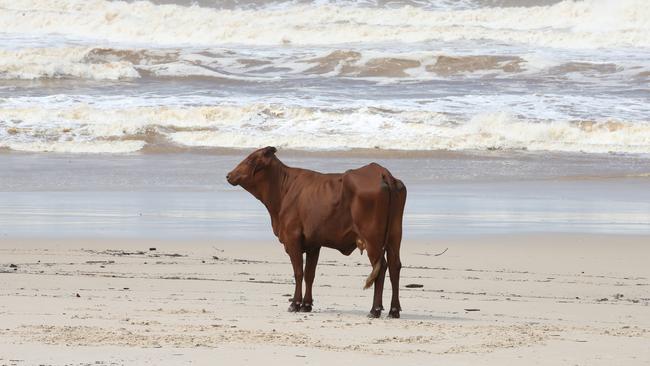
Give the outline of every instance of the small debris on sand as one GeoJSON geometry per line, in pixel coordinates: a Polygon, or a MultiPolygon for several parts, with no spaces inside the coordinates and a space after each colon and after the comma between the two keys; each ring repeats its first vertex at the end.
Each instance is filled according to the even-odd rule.
{"type": "Polygon", "coordinates": [[[90,260],[85,262],[87,264],[113,264],[116,262],[112,260],[90,260]]]}
{"type": "Polygon", "coordinates": [[[404,287],[409,288],[423,288],[423,285],[421,284],[408,284],[404,287]]]}
{"type": "Polygon", "coordinates": [[[480,311],[480,309],[476,308],[466,308],[468,309],[463,309],[467,312],[473,312],[480,311]]]}
{"type": "Polygon", "coordinates": [[[87,250],[88,253],[100,255],[122,256],[137,255],[143,255],[146,253],[143,251],[128,251],[122,250],[108,249],[103,251],[87,250]]]}

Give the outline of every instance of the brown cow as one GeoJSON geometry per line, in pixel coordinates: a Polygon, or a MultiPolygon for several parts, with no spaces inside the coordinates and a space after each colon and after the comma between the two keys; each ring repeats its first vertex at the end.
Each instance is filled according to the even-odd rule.
{"type": "Polygon", "coordinates": [[[312,286],[321,246],[337,249],[345,255],[350,255],[355,249],[366,250],[373,269],[367,279],[364,288],[369,288],[374,282],[374,300],[368,317],[378,318],[383,310],[382,297],[385,274],[388,267],[392,288],[392,297],[389,317],[399,318],[401,309],[398,295],[401,264],[399,252],[402,233],[402,220],[406,197],[406,188],[401,181],[393,177],[388,170],[375,163],[340,174],[323,174],[315,171],[285,166],[275,155],[275,147],[265,147],[252,153],[227,175],[228,182],[233,185],[240,185],[264,204],[270,214],[273,232],[283,244],[292,264],[295,280],[295,291],[289,311],[309,312],[312,308],[312,286]],[[307,253],[304,274],[306,286],[304,299],[302,295],[303,267],[303,253],[307,253]]]}

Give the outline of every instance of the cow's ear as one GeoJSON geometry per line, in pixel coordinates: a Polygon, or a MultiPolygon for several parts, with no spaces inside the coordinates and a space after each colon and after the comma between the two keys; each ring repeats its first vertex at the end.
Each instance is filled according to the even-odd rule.
{"type": "Polygon", "coordinates": [[[277,152],[277,149],[275,147],[269,146],[265,148],[264,152],[264,156],[269,157],[277,152]]]}

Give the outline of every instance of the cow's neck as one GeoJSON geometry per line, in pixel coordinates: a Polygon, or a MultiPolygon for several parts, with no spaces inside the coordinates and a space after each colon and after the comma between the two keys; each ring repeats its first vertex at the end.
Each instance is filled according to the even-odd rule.
{"type": "Polygon", "coordinates": [[[278,235],[279,214],[282,202],[288,187],[294,179],[293,169],[283,164],[278,158],[272,160],[271,164],[266,168],[268,177],[266,184],[262,187],[256,187],[255,192],[251,191],[251,193],[265,205],[271,217],[274,234],[278,235]]]}

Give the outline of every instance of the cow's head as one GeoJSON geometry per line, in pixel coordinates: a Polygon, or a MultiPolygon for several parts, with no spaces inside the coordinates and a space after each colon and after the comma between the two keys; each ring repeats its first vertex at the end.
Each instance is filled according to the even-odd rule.
{"type": "Polygon", "coordinates": [[[276,148],[269,146],[257,150],[252,153],[236,166],[226,177],[229,183],[234,186],[241,185],[243,188],[248,189],[248,187],[255,187],[257,183],[264,180],[267,170],[267,168],[275,158],[276,148]]]}

